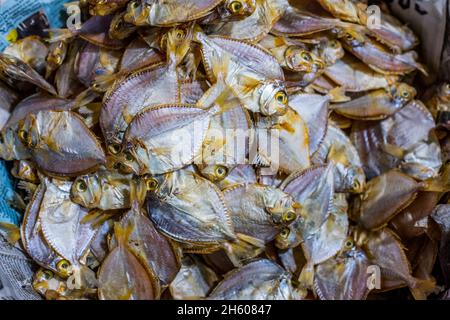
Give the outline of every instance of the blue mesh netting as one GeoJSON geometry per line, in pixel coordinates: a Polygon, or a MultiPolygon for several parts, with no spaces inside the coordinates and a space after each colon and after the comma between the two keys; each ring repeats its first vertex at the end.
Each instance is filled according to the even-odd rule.
{"type": "Polygon", "coordinates": [[[0,161],[0,222],[3,222],[19,226],[21,217],[19,213],[15,210],[10,207],[11,200],[14,198],[14,192],[13,187],[10,176],[5,165],[5,161],[0,161]]]}

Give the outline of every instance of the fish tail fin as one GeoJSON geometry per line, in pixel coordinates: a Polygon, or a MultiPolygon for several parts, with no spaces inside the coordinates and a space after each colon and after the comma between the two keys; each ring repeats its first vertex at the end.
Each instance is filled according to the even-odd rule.
{"type": "Polygon", "coordinates": [[[222,244],[222,246],[228,258],[235,268],[236,267],[240,267],[242,266],[242,262],[240,261],[235,253],[234,246],[230,243],[225,242],[225,243],[222,244]]]}
{"type": "Polygon", "coordinates": [[[236,236],[238,240],[248,243],[256,247],[260,248],[264,248],[265,246],[265,244],[263,240],[258,239],[251,236],[245,235],[246,234],[237,233],[236,236]]]}
{"type": "Polygon", "coordinates": [[[27,206],[24,200],[21,195],[14,191],[11,199],[8,199],[8,203],[13,207],[19,210],[25,210],[27,206]]]}
{"type": "Polygon", "coordinates": [[[426,77],[430,76],[429,75],[428,69],[427,68],[424,64],[417,62],[416,64],[416,68],[426,77]]]}
{"type": "Polygon", "coordinates": [[[385,78],[387,82],[388,86],[389,86],[393,85],[399,81],[399,76],[395,75],[385,75],[385,78]]]}
{"type": "Polygon", "coordinates": [[[139,208],[144,202],[146,197],[147,191],[145,184],[143,179],[140,179],[136,178],[131,180],[130,187],[130,199],[132,204],[132,208],[135,209],[139,210],[139,208]]]}
{"type": "Polygon", "coordinates": [[[415,68],[421,72],[424,76],[428,76],[429,74],[427,69],[425,65],[422,64],[417,61],[418,57],[418,55],[416,51],[409,51],[407,52],[396,56],[396,60],[397,59],[402,62],[409,65],[414,68],[415,68]]]}
{"type": "Polygon", "coordinates": [[[415,300],[426,300],[428,295],[433,292],[436,287],[436,283],[434,279],[428,279],[424,280],[420,279],[416,279],[414,282],[413,286],[410,287],[410,290],[415,300]]]}
{"type": "Polygon", "coordinates": [[[336,87],[329,91],[328,95],[330,99],[331,102],[345,102],[351,100],[350,97],[346,96],[346,92],[344,87],[336,87]]]}
{"type": "Polygon", "coordinates": [[[4,231],[5,232],[6,240],[12,245],[13,245],[21,238],[20,229],[20,228],[13,224],[6,223],[4,222],[0,222],[0,230],[4,231]]]}
{"type": "Polygon", "coordinates": [[[86,89],[75,97],[75,108],[84,106],[90,103],[96,99],[99,95],[95,92],[89,89],[86,89]]]}
{"type": "Polygon", "coordinates": [[[197,104],[207,109],[214,107],[220,111],[215,110],[214,113],[222,113],[230,109],[231,107],[237,104],[229,104],[230,96],[232,96],[232,90],[227,84],[225,79],[226,77],[229,64],[229,59],[224,59],[223,64],[213,64],[213,71],[216,76],[217,80],[215,84],[211,86],[198,102],[197,104]]]}
{"type": "Polygon", "coordinates": [[[120,225],[122,224],[117,222],[115,223],[114,224],[114,233],[119,245],[124,245],[127,243],[130,236],[133,230],[133,225],[130,223],[124,226],[120,225]]]}
{"type": "Polygon", "coordinates": [[[312,263],[308,262],[303,268],[300,274],[298,279],[299,287],[304,288],[311,288],[313,287],[314,279],[314,266],[312,263]]]}
{"type": "Polygon", "coordinates": [[[381,147],[384,152],[394,157],[399,159],[403,159],[407,152],[405,149],[389,143],[386,143],[381,146],[381,147]]]}
{"type": "Polygon", "coordinates": [[[98,209],[93,209],[89,211],[87,215],[83,217],[80,221],[80,223],[89,223],[93,221],[96,218],[102,214],[102,210],[98,209]]]}
{"type": "Polygon", "coordinates": [[[47,29],[43,30],[49,33],[49,37],[46,40],[51,43],[66,40],[71,38],[75,35],[74,34],[70,29],[59,29],[56,28],[52,29],[47,29]]]}
{"type": "Polygon", "coordinates": [[[89,223],[90,224],[95,228],[100,227],[103,223],[111,218],[114,214],[113,212],[109,212],[103,211],[99,209],[93,209],[89,211],[87,215],[83,217],[80,221],[80,223],[85,224],[89,223]]]}
{"type": "Polygon", "coordinates": [[[113,86],[116,81],[119,77],[119,73],[115,73],[111,74],[107,74],[101,75],[96,76],[93,82],[92,87],[97,91],[101,92],[105,92],[112,86],[113,86]]]}
{"type": "Polygon", "coordinates": [[[178,65],[180,64],[188,52],[190,48],[190,44],[192,39],[192,28],[188,28],[185,35],[180,40],[180,29],[174,29],[167,33],[167,45],[166,49],[167,55],[167,60],[174,62],[178,65]]]}
{"type": "Polygon", "coordinates": [[[17,187],[20,189],[25,191],[26,195],[25,200],[27,200],[31,199],[37,188],[37,185],[33,183],[25,181],[26,180],[21,180],[17,183],[17,187]]]}

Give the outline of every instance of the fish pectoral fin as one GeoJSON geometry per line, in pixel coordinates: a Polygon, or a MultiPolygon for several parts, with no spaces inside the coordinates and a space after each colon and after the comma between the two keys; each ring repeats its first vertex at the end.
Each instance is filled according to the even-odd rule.
{"type": "Polygon", "coordinates": [[[436,287],[436,283],[434,279],[428,279],[424,280],[420,279],[415,279],[414,283],[410,286],[410,290],[415,300],[426,300],[428,295],[434,291],[436,287]]]}
{"type": "Polygon", "coordinates": [[[133,295],[133,288],[128,288],[124,295],[122,295],[118,296],[118,300],[130,300],[133,295]]]}
{"type": "Polygon", "coordinates": [[[238,240],[245,242],[254,246],[258,248],[265,248],[265,244],[264,241],[241,233],[237,233],[236,236],[238,240]]]}
{"type": "Polygon", "coordinates": [[[392,144],[386,143],[382,145],[381,148],[384,152],[394,157],[399,159],[403,159],[407,152],[405,149],[392,144]]]}
{"type": "Polygon", "coordinates": [[[310,262],[308,262],[303,268],[300,274],[298,279],[299,285],[299,287],[304,288],[311,288],[313,287],[314,275],[314,264],[310,262]]]}
{"type": "Polygon", "coordinates": [[[346,93],[345,88],[341,87],[338,87],[331,89],[328,94],[328,98],[329,97],[331,102],[337,103],[350,101],[351,99],[350,97],[346,96],[346,93]]]}

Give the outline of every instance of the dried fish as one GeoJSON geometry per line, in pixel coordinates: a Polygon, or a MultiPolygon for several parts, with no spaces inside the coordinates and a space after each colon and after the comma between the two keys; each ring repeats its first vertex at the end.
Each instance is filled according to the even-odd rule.
{"type": "Polygon", "coordinates": [[[20,244],[39,267],[28,281],[43,298],[50,300],[156,300],[160,299],[219,300],[292,300],[313,299],[332,300],[449,298],[450,273],[448,252],[450,172],[450,87],[443,76],[434,85],[431,78],[417,79],[418,72],[428,75],[416,49],[419,38],[382,3],[379,11],[370,0],[84,0],[64,6],[79,5],[81,26],[44,30],[48,37],[11,32],[8,46],[0,55],[0,159],[15,162],[5,164],[3,197],[16,218],[11,221],[8,210],[1,212],[0,230],[9,242],[20,244]]]}
{"type": "Polygon", "coordinates": [[[223,195],[213,183],[189,171],[180,170],[172,173],[147,178],[146,182],[149,192],[147,201],[148,211],[151,219],[159,230],[169,237],[177,241],[194,245],[213,246],[228,240],[234,240],[235,236],[229,212],[223,195]]]}
{"type": "Polygon", "coordinates": [[[349,139],[342,130],[331,125],[328,125],[326,136],[314,155],[313,160],[313,164],[324,164],[329,162],[333,162],[335,166],[335,175],[334,179],[335,183],[335,190],[338,192],[347,192],[360,193],[364,190],[365,184],[365,176],[359,156],[356,150],[349,139]]]}
{"type": "Polygon", "coordinates": [[[290,275],[278,265],[266,259],[261,259],[250,263],[236,270],[232,271],[226,275],[224,280],[219,283],[208,297],[208,299],[217,300],[293,300],[298,297],[291,283],[290,275]]]}
{"type": "Polygon", "coordinates": [[[103,210],[125,209],[131,207],[130,196],[130,189],[131,175],[125,175],[115,172],[110,172],[106,170],[100,170],[95,173],[78,177],[74,182],[71,188],[71,200],[87,208],[97,208],[103,210]]]}
{"type": "Polygon", "coordinates": [[[30,149],[32,157],[39,167],[49,173],[56,175],[66,175],[73,176],[94,169],[100,165],[105,163],[105,155],[97,139],[84,123],[81,117],[70,111],[40,111],[36,114],[29,114],[24,120],[23,124],[19,127],[18,134],[23,143],[27,145],[30,149]]]}
{"type": "Polygon", "coordinates": [[[372,91],[365,95],[347,102],[332,105],[331,109],[340,114],[349,118],[360,120],[380,120],[392,115],[402,108],[408,103],[413,100],[417,93],[414,88],[404,83],[397,83],[388,87],[389,88],[372,91]]]}
{"type": "Polygon", "coordinates": [[[116,224],[114,230],[119,245],[111,251],[104,261],[99,271],[98,279],[99,283],[99,298],[102,300],[153,300],[158,298],[159,294],[159,285],[153,275],[148,272],[135,255],[131,252],[127,243],[129,235],[132,231],[131,226],[128,226],[124,229],[120,226],[116,224]]]}
{"type": "Polygon", "coordinates": [[[58,95],[57,94],[54,87],[49,83],[36,71],[30,66],[28,64],[17,58],[8,54],[0,53],[0,79],[13,86],[14,86],[16,80],[17,81],[28,82],[54,95],[58,95]]]}
{"type": "Polygon", "coordinates": [[[195,299],[201,299],[206,297],[211,289],[218,280],[217,274],[197,258],[187,256],[183,258],[181,268],[175,278],[170,285],[170,293],[174,299],[188,300],[195,299]]]}

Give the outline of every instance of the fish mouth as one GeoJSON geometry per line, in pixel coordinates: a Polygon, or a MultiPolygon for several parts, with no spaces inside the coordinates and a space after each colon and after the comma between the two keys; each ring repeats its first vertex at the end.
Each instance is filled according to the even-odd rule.
{"type": "Polygon", "coordinates": [[[307,63],[296,63],[292,61],[289,64],[291,69],[294,71],[298,72],[311,73],[313,70],[311,65],[307,63]]]}
{"type": "Polygon", "coordinates": [[[123,174],[134,174],[138,175],[140,172],[131,166],[123,163],[122,162],[118,162],[117,164],[119,172],[123,174]]]}

